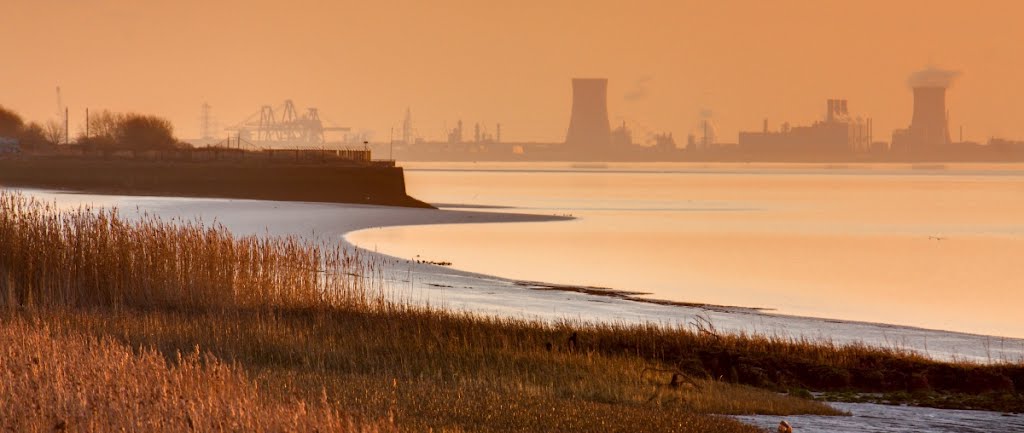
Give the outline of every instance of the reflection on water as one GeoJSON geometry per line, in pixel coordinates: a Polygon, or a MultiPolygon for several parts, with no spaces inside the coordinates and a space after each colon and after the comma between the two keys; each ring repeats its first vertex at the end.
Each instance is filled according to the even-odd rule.
{"type": "Polygon", "coordinates": [[[1024,338],[1024,322],[1018,319],[1024,300],[1024,166],[952,166],[921,168],[892,166],[825,168],[802,166],[631,165],[592,170],[573,169],[568,165],[462,165],[411,165],[406,172],[409,194],[433,203],[512,207],[501,211],[574,215],[577,220],[561,222],[400,227],[366,230],[349,235],[350,242],[400,257],[454,262],[455,268],[519,279],[650,291],[654,297],[685,301],[774,308],[782,313],[902,324],[1024,338]]]}

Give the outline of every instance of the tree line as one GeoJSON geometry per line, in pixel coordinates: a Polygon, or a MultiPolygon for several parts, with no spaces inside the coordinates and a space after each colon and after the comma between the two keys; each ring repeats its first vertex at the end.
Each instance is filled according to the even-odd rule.
{"type": "MultiPolygon", "coordinates": [[[[81,129],[73,142],[75,146],[87,150],[168,150],[191,146],[180,141],[174,136],[173,126],[169,120],[157,116],[134,113],[117,113],[104,110],[89,116],[86,127],[81,129]]],[[[36,152],[56,149],[68,141],[65,136],[65,125],[58,121],[53,120],[43,124],[27,122],[15,111],[0,106],[0,137],[17,139],[22,150],[28,152],[36,152]]]]}

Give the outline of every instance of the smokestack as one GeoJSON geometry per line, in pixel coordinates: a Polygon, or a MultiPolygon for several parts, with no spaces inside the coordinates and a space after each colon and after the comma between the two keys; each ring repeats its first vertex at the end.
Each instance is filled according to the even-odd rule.
{"type": "Polygon", "coordinates": [[[848,110],[847,101],[846,99],[842,99],[841,101],[840,99],[840,114],[844,116],[848,116],[849,114],[848,110]]]}
{"type": "Polygon", "coordinates": [[[590,79],[574,78],[572,82],[573,88],[573,103],[570,123],[566,139],[566,144],[574,145],[603,146],[609,145],[611,141],[611,131],[607,106],[607,79],[590,79]]]}
{"type": "Polygon", "coordinates": [[[827,111],[826,122],[834,122],[834,115],[836,111],[835,104],[836,101],[832,99],[827,99],[827,111]]]}
{"type": "Polygon", "coordinates": [[[947,144],[951,141],[948,125],[945,98],[946,87],[942,86],[913,87],[914,99],[914,105],[912,121],[909,130],[915,144],[930,146],[947,144]]]}

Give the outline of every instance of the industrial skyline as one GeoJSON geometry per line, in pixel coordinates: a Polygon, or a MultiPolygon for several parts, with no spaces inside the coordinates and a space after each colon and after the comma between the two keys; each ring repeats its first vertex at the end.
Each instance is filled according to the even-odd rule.
{"type": "Polygon", "coordinates": [[[72,131],[81,123],[83,108],[154,113],[171,119],[182,136],[199,137],[198,106],[207,101],[224,124],[240,120],[260,106],[289,98],[318,108],[339,124],[375,131],[375,140],[386,140],[391,128],[400,129],[401,111],[410,106],[425,136],[458,118],[487,125],[502,122],[504,140],[549,141],[564,137],[570,101],[565,98],[564,80],[570,77],[608,77],[610,124],[633,124],[637,139],[647,139],[647,132],[673,131],[678,138],[694,132],[703,111],[711,110],[717,135],[728,142],[766,117],[804,125],[819,118],[822,99],[838,96],[856,101],[857,112],[871,114],[876,132],[905,128],[912,102],[904,82],[892,79],[929,63],[955,67],[965,73],[947,94],[953,136],[964,126],[965,139],[984,140],[991,136],[1024,137],[1019,101],[1024,99],[1024,85],[1017,78],[1024,69],[1015,41],[1024,40],[1024,29],[1015,22],[1024,8],[1017,2],[989,2],[969,8],[952,8],[931,2],[862,2],[837,5],[801,2],[643,2],[624,8],[611,2],[593,2],[581,16],[576,2],[466,4],[446,1],[429,4],[326,4],[310,1],[251,3],[182,1],[149,5],[117,0],[74,2],[12,0],[0,20],[0,36],[12,43],[5,47],[5,63],[17,66],[0,70],[0,82],[6,83],[3,104],[33,119],[54,118],[53,88],[61,85],[64,105],[70,107],[72,131]]]}

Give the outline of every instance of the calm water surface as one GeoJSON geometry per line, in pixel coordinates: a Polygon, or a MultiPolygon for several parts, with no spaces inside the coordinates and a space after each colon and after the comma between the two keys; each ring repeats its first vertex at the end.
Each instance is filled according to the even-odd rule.
{"type": "Polygon", "coordinates": [[[350,234],[347,239],[358,245],[399,257],[451,262],[458,269],[533,281],[597,286],[650,292],[652,297],[682,301],[774,308],[780,313],[900,324],[1024,338],[1024,187],[1024,165],[975,166],[955,165],[941,167],[877,166],[818,167],[795,165],[612,165],[607,168],[575,168],[568,164],[406,164],[408,189],[412,196],[447,207],[499,206],[510,212],[574,215],[577,219],[563,222],[439,225],[369,229],[350,234]]]}

